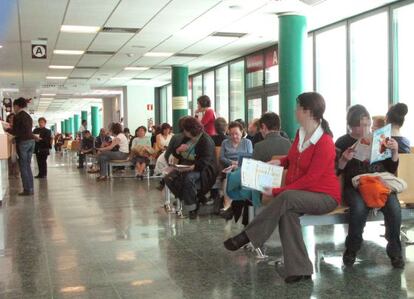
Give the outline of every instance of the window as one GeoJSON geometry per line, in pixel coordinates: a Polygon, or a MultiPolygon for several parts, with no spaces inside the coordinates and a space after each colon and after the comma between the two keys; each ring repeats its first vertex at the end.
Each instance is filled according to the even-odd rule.
{"type": "Polygon", "coordinates": [[[305,60],[305,90],[308,91],[313,91],[314,89],[313,67],[314,63],[313,58],[314,58],[313,53],[313,35],[310,35],[307,37],[305,55],[306,62],[305,60]]]}
{"type": "Polygon", "coordinates": [[[172,100],[172,85],[170,84],[166,86],[167,92],[167,123],[169,123],[171,125],[173,122],[173,117],[172,100]]]}
{"type": "Polygon", "coordinates": [[[244,62],[242,59],[241,61],[230,64],[230,100],[229,98],[230,104],[230,117],[229,121],[241,118],[241,119],[245,119],[245,88],[244,83],[245,85],[244,76],[244,62]]]}
{"type": "Polygon", "coordinates": [[[267,108],[266,112],[274,112],[279,115],[279,95],[268,95],[267,98],[267,108]]]}
{"type": "Polygon", "coordinates": [[[247,70],[246,78],[247,82],[246,83],[246,87],[248,88],[252,88],[263,85],[263,55],[264,54],[260,53],[258,54],[254,54],[246,57],[246,72],[247,70]]]}
{"type": "Polygon", "coordinates": [[[160,123],[163,123],[167,122],[167,115],[168,111],[167,104],[167,90],[166,86],[160,88],[160,123]]]}
{"type": "Polygon", "coordinates": [[[194,116],[194,112],[197,108],[197,99],[203,94],[202,87],[202,77],[203,76],[199,75],[192,78],[192,99],[193,107],[192,111],[194,116]]]}
{"type": "Polygon", "coordinates": [[[216,70],[216,101],[215,105],[216,109],[216,115],[219,117],[224,117],[227,121],[228,119],[229,105],[228,92],[229,88],[228,81],[228,66],[226,65],[216,70]]]}
{"type": "Polygon", "coordinates": [[[412,145],[414,142],[414,132],[412,129],[414,126],[414,105],[409,106],[412,101],[412,83],[413,77],[412,73],[414,69],[414,41],[413,37],[414,19],[414,4],[410,4],[396,9],[394,11],[394,21],[393,25],[394,35],[394,70],[394,101],[406,103],[409,109],[407,116],[406,114],[405,122],[401,130],[402,135],[410,139],[412,145]]]}
{"type": "Polygon", "coordinates": [[[214,76],[214,71],[209,71],[211,72],[204,73],[203,76],[203,94],[208,96],[210,98],[211,102],[211,107],[214,111],[215,107],[215,88],[214,83],[215,85],[214,76]]]}
{"type": "Polygon", "coordinates": [[[272,48],[265,51],[265,84],[269,84],[276,83],[279,81],[278,65],[278,55],[277,50],[276,48],[272,48]]]}
{"type": "Polygon", "coordinates": [[[372,116],[377,115],[385,115],[388,105],[388,19],[386,11],[351,23],[350,28],[350,64],[351,104],[363,104],[368,110],[372,116]]]}
{"type": "Polygon", "coordinates": [[[324,117],[329,123],[335,139],[346,133],[346,112],[347,106],[346,63],[346,27],[344,25],[320,33],[316,35],[316,89],[324,98],[326,102],[326,109],[324,117]]]}

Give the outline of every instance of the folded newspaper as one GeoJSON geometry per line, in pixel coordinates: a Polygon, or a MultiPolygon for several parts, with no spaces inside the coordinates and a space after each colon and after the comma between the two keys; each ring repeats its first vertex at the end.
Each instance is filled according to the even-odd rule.
{"type": "Polygon", "coordinates": [[[244,158],[241,169],[241,180],[242,186],[248,188],[256,190],[263,192],[267,188],[271,188],[280,187],[282,179],[284,167],[273,165],[252,159],[244,158]]]}

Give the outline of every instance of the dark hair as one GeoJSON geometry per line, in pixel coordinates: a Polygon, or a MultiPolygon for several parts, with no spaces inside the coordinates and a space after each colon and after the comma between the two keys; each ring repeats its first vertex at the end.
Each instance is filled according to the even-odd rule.
{"type": "Polygon", "coordinates": [[[38,120],[38,122],[43,121],[46,123],[47,123],[46,119],[44,117],[40,117],[38,120]]]}
{"type": "Polygon", "coordinates": [[[242,125],[243,129],[246,127],[245,121],[242,119],[240,118],[233,121],[240,123],[242,125]]]}
{"type": "Polygon", "coordinates": [[[84,120],[82,120],[81,124],[82,122],[82,126],[83,124],[88,122],[87,121],[85,118],[84,120]]]}
{"type": "Polygon", "coordinates": [[[123,132],[122,127],[123,126],[119,123],[113,123],[111,127],[111,132],[115,135],[117,135],[123,132]]]}
{"type": "Polygon", "coordinates": [[[274,130],[279,131],[280,129],[280,118],[276,113],[272,112],[266,112],[268,113],[264,113],[259,120],[260,126],[263,125],[265,125],[266,126],[268,130],[274,130]]]}
{"type": "Polygon", "coordinates": [[[244,129],[240,122],[234,121],[232,122],[230,122],[228,126],[228,129],[231,130],[233,128],[239,128],[242,133],[244,132],[244,129]]]}
{"type": "Polygon", "coordinates": [[[129,133],[130,133],[130,132],[129,128],[124,128],[123,130],[124,134],[129,133]]]}
{"type": "Polygon", "coordinates": [[[83,132],[84,136],[86,134],[90,134],[92,133],[88,130],[84,130],[83,132]]]}
{"type": "Polygon", "coordinates": [[[147,128],[144,126],[139,126],[135,131],[135,135],[137,135],[138,131],[141,129],[142,129],[146,132],[145,133],[147,132],[147,128]]]}
{"type": "Polygon", "coordinates": [[[226,119],[222,117],[218,117],[215,121],[214,123],[215,129],[218,135],[224,135],[227,131],[228,125],[226,119]]]}
{"type": "Polygon", "coordinates": [[[300,94],[297,98],[297,104],[305,110],[310,111],[315,121],[321,122],[321,126],[324,132],[332,137],[333,135],[329,127],[328,123],[323,117],[325,110],[326,104],[325,106],[325,101],[322,95],[316,92],[307,92],[300,94]]]}
{"type": "Polygon", "coordinates": [[[10,119],[16,115],[13,113],[9,113],[11,114],[7,115],[6,120],[7,123],[10,123],[11,120],[10,119]]]}
{"type": "Polygon", "coordinates": [[[184,116],[180,118],[178,122],[178,126],[179,132],[183,132],[184,128],[183,130],[183,123],[185,119],[189,117],[190,116],[184,116]]]}
{"type": "Polygon", "coordinates": [[[165,132],[163,131],[167,129],[171,130],[171,125],[167,123],[163,123],[161,126],[161,133],[165,132]]]}
{"type": "Polygon", "coordinates": [[[194,137],[198,135],[202,132],[203,132],[203,127],[199,121],[196,118],[192,117],[188,117],[184,119],[182,125],[184,130],[190,133],[190,135],[194,137]]]}
{"type": "Polygon", "coordinates": [[[209,107],[211,106],[211,102],[210,98],[206,95],[204,95],[200,96],[197,100],[197,103],[203,108],[209,107]]]}
{"type": "Polygon", "coordinates": [[[396,104],[391,106],[388,111],[386,115],[387,121],[388,124],[392,124],[397,125],[401,128],[404,123],[405,119],[405,116],[408,112],[408,108],[406,104],[402,103],[398,103],[396,104]]]}
{"type": "Polygon", "coordinates": [[[360,125],[360,120],[364,117],[370,118],[370,115],[367,109],[363,106],[359,104],[352,106],[348,108],[347,117],[347,125],[350,127],[356,127],[360,125]]]}
{"type": "Polygon", "coordinates": [[[17,106],[21,108],[23,108],[27,107],[27,102],[25,98],[21,97],[16,99],[15,99],[13,103],[13,106],[17,106]]]}

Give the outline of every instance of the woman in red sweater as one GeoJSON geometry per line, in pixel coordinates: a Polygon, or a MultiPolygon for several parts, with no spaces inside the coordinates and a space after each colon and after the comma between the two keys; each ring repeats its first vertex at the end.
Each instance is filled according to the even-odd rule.
{"type": "Polygon", "coordinates": [[[209,136],[213,136],[216,135],[215,125],[214,125],[216,117],[214,111],[211,107],[211,102],[210,98],[206,95],[201,95],[197,100],[198,108],[195,112],[195,117],[200,121],[204,128],[204,130],[209,136]]]}
{"type": "Polygon", "coordinates": [[[340,185],[335,173],[335,158],[336,154],[331,132],[328,123],[323,117],[325,109],[325,101],[320,94],[313,92],[298,95],[297,102],[296,117],[300,125],[298,132],[286,158],[271,161],[272,164],[280,165],[287,169],[285,186],[278,188],[270,188],[263,193],[264,196],[272,196],[271,202],[246,228],[243,232],[225,241],[224,246],[229,250],[236,250],[248,243],[251,242],[255,248],[261,247],[270,236],[278,225],[283,250],[286,275],[285,282],[290,283],[310,279],[313,272],[313,266],[309,259],[302,235],[299,217],[303,214],[319,215],[328,213],[334,210],[340,202],[340,185]]]}

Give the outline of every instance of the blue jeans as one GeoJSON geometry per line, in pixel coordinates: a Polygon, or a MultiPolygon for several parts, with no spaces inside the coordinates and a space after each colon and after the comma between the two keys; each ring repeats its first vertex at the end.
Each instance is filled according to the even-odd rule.
{"type": "Polygon", "coordinates": [[[100,167],[100,176],[108,176],[108,166],[110,161],[113,160],[126,160],[128,157],[128,153],[124,153],[119,151],[106,151],[101,153],[100,153],[97,158],[98,163],[100,167]]]}
{"type": "MultiPolygon", "coordinates": [[[[346,248],[355,252],[357,252],[360,248],[363,240],[362,236],[370,208],[367,207],[359,191],[351,187],[346,187],[344,191],[345,201],[350,208],[350,213],[348,233],[345,243],[346,248]]],[[[400,226],[401,228],[401,207],[396,194],[391,193],[388,198],[385,205],[381,210],[384,216],[384,222],[386,230],[385,237],[388,242],[386,250],[389,257],[400,257],[401,255],[400,226]]]]}
{"type": "Polygon", "coordinates": [[[21,175],[22,182],[24,191],[32,193],[34,191],[34,187],[33,176],[31,168],[31,161],[35,146],[35,140],[26,140],[18,143],[17,146],[17,151],[19,159],[18,159],[21,175]]]}
{"type": "Polygon", "coordinates": [[[183,202],[184,200],[185,209],[189,211],[192,211],[197,209],[197,191],[200,187],[200,172],[196,171],[190,171],[192,172],[187,172],[183,181],[182,192],[180,198],[183,202]]]}

